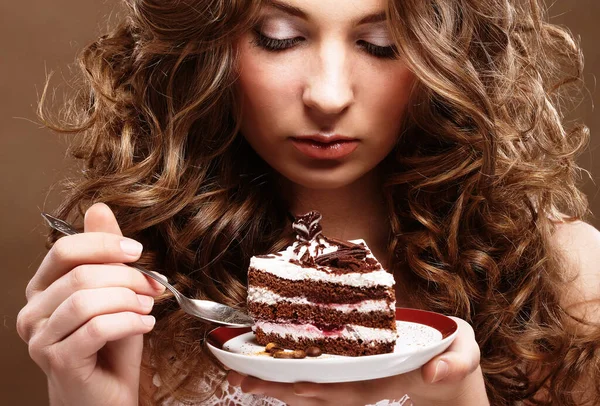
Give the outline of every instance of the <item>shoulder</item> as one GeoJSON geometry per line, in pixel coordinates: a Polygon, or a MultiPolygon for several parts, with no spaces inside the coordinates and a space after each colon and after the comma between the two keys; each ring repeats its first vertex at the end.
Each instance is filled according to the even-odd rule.
{"type": "Polygon", "coordinates": [[[589,321],[600,322],[600,231],[583,221],[575,221],[573,222],[555,222],[555,230],[550,241],[550,246],[560,261],[563,271],[563,289],[561,289],[561,305],[571,314],[589,321]]]}
{"type": "Polygon", "coordinates": [[[591,225],[582,221],[574,221],[572,222],[556,222],[554,232],[551,238],[550,244],[553,250],[557,253],[564,262],[568,274],[579,271],[590,271],[594,273],[599,273],[600,269],[600,232],[591,225]]]}
{"type": "Polygon", "coordinates": [[[574,221],[557,221],[553,222],[555,229],[552,240],[553,243],[559,243],[570,247],[574,249],[584,245],[589,247],[594,243],[596,247],[600,246],[600,231],[591,225],[585,222],[578,220],[574,221]]]}

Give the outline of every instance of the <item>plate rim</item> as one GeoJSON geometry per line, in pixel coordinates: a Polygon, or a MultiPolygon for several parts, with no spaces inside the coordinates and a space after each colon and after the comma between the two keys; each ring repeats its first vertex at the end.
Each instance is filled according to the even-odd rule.
{"type": "MultiPolygon", "coordinates": [[[[395,311],[396,315],[396,321],[410,322],[425,325],[439,331],[442,335],[442,340],[415,350],[405,352],[398,352],[363,356],[359,357],[342,356],[333,358],[303,359],[303,363],[347,363],[349,360],[359,358],[364,360],[369,359],[375,360],[382,357],[399,356],[415,356],[428,351],[433,347],[443,345],[448,340],[453,341],[458,331],[458,323],[450,317],[443,314],[425,310],[401,307],[397,307],[395,311]],[[415,321],[419,316],[424,317],[429,323],[415,321]],[[429,324],[433,322],[437,324],[429,324]]],[[[229,340],[252,331],[251,327],[240,328],[225,326],[219,326],[210,331],[207,335],[205,341],[211,351],[216,351],[238,359],[249,359],[250,355],[237,353],[223,349],[223,347],[229,340]],[[221,342],[214,337],[217,333],[220,335],[224,335],[228,338],[221,342]]],[[[299,360],[293,360],[275,359],[264,357],[260,362],[272,362],[281,363],[281,361],[289,361],[296,362],[299,360]]]]}

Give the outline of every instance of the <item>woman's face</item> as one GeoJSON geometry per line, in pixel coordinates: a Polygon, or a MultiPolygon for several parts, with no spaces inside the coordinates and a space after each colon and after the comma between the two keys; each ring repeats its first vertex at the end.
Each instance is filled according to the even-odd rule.
{"type": "Polygon", "coordinates": [[[395,56],[393,43],[386,26],[383,0],[266,0],[257,27],[239,40],[240,61],[238,86],[243,108],[241,131],[256,152],[271,166],[290,181],[308,188],[337,188],[354,182],[374,169],[392,149],[398,137],[413,78],[402,59],[395,56]]]}

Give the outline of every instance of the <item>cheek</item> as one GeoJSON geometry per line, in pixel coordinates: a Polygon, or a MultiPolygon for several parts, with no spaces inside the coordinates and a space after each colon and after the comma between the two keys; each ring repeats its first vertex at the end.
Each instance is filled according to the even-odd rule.
{"type": "Polygon", "coordinates": [[[386,122],[401,121],[407,106],[409,100],[410,94],[415,78],[411,71],[404,67],[400,67],[395,69],[371,75],[367,82],[371,84],[368,100],[370,106],[375,115],[386,122]]]}
{"type": "Polygon", "coordinates": [[[248,45],[240,52],[240,63],[241,67],[237,83],[238,89],[241,93],[245,111],[257,119],[283,115],[287,115],[286,108],[293,106],[293,102],[297,99],[298,90],[301,85],[296,65],[289,63],[274,63],[265,58],[261,58],[259,50],[253,49],[252,45],[248,45]]]}
{"type": "Polygon", "coordinates": [[[396,142],[400,132],[410,97],[411,90],[415,81],[415,77],[409,69],[401,65],[391,69],[385,69],[373,70],[363,77],[364,110],[368,118],[368,126],[374,130],[373,133],[380,135],[372,138],[374,145],[383,150],[390,150],[396,142]]]}

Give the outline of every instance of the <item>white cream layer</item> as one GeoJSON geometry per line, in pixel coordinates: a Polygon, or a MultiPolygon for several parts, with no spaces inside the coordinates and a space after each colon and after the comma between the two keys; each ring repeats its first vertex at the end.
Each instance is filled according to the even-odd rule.
{"type": "Polygon", "coordinates": [[[311,302],[305,297],[284,297],[268,289],[261,287],[250,286],[248,289],[248,302],[255,302],[273,305],[280,303],[287,303],[297,305],[310,305],[339,311],[347,313],[355,310],[361,312],[384,311],[382,312],[394,311],[394,303],[389,303],[385,300],[366,300],[351,304],[340,304],[330,303],[324,304],[311,302]]]}
{"type": "Polygon", "coordinates": [[[261,321],[257,321],[253,327],[253,329],[260,327],[265,334],[275,334],[283,336],[288,335],[295,339],[305,338],[310,339],[321,339],[325,337],[334,338],[342,338],[352,340],[361,340],[364,342],[378,341],[389,342],[395,342],[397,338],[396,332],[389,329],[372,328],[355,325],[346,325],[343,329],[338,332],[325,333],[313,325],[281,324],[270,323],[261,321]]]}
{"type": "MultiPolygon", "coordinates": [[[[268,273],[272,274],[283,279],[292,280],[303,280],[307,279],[319,282],[326,282],[351,286],[356,287],[370,287],[381,286],[390,287],[394,285],[394,279],[391,274],[382,269],[377,271],[362,273],[354,272],[342,274],[337,274],[318,269],[300,266],[289,262],[292,259],[296,259],[296,254],[292,253],[296,244],[279,253],[280,255],[272,257],[252,257],[250,261],[250,267],[268,273]]],[[[337,247],[329,246],[325,252],[335,252],[337,247]]],[[[361,240],[354,240],[353,243],[365,243],[361,240]]],[[[374,258],[369,250],[368,257],[374,258]]]]}

